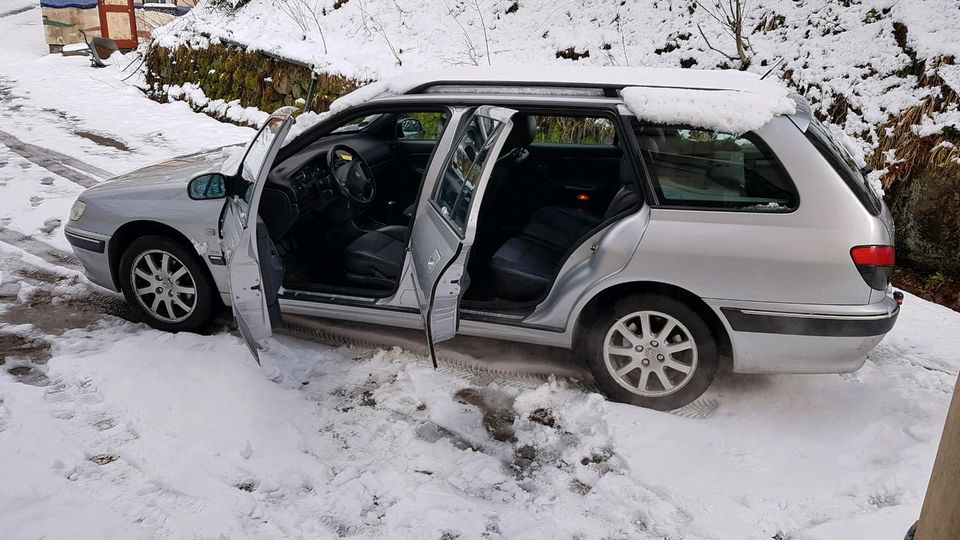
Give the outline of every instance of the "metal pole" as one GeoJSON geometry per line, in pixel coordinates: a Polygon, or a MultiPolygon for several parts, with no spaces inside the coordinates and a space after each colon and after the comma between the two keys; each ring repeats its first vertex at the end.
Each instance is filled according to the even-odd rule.
{"type": "Polygon", "coordinates": [[[304,108],[304,112],[311,112],[313,96],[318,78],[315,70],[311,68],[311,80],[304,108]]]}
{"type": "Polygon", "coordinates": [[[954,393],[923,505],[915,536],[915,540],[955,540],[960,538],[960,376],[958,378],[954,393]]]}

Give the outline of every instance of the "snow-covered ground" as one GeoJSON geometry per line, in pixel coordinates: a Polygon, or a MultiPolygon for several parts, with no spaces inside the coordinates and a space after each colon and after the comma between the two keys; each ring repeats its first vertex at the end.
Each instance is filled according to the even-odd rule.
{"type": "Polygon", "coordinates": [[[275,337],[257,367],[237,336],[225,329],[208,336],[162,333],[128,321],[120,299],[83,281],[57,223],[83,185],[100,181],[102,176],[182,153],[244,140],[252,131],[217,122],[180,104],[156,104],[123,84],[119,67],[91,70],[84,59],[44,56],[39,9],[0,18],[0,379],[0,538],[442,538],[899,539],[917,517],[960,362],[960,314],[909,296],[896,327],[857,373],[839,376],[722,376],[702,399],[672,414],[611,403],[572,380],[499,379],[458,370],[434,371],[420,356],[397,348],[334,347],[287,335],[275,337]]]}

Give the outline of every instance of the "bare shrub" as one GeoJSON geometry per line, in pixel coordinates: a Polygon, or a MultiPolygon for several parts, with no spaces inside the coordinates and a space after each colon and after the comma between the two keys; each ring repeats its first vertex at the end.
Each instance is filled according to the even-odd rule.
{"type": "Polygon", "coordinates": [[[324,13],[324,8],[321,6],[322,0],[276,0],[276,6],[286,15],[300,28],[304,35],[312,34],[315,31],[319,34],[325,54],[327,53],[327,46],[320,18],[324,13]]]}
{"type": "Polygon", "coordinates": [[[702,9],[721,26],[722,30],[735,42],[736,54],[730,54],[712,45],[699,24],[698,28],[708,48],[722,55],[730,61],[739,61],[740,70],[746,70],[750,63],[751,56],[754,52],[747,33],[745,33],[746,16],[750,10],[748,0],[695,0],[696,5],[702,9]]]}

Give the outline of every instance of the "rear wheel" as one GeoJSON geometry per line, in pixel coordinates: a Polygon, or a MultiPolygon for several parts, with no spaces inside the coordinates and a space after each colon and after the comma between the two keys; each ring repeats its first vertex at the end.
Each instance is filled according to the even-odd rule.
{"type": "Polygon", "coordinates": [[[717,345],[709,327],[696,312],[683,302],[667,296],[650,294],[629,296],[614,304],[613,309],[599,313],[590,324],[583,345],[585,354],[595,379],[603,391],[613,400],[659,410],[669,410],[687,405],[702,395],[714,378],[719,362],[717,345]]]}
{"type": "Polygon", "coordinates": [[[215,291],[199,258],[171,239],[160,236],[144,236],[133,241],[122,256],[119,269],[123,294],[140,320],[157,329],[174,332],[195,330],[209,322],[214,314],[215,291]]]}

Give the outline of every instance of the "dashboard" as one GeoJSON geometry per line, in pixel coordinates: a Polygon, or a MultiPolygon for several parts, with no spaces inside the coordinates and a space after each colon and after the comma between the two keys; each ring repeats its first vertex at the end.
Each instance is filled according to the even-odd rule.
{"type": "Polygon", "coordinates": [[[334,181],[330,174],[324,159],[317,158],[309,162],[303,166],[292,175],[290,182],[292,188],[298,199],[307,196],[311,190],[318,188],[323,189],[328,188],[332,189],[334,181]]]}
{"type": "Polygon", "coordinates": [[[328,169],[327,162],[328,149],[337,144],[345,144],[353,148],[373,167],[391,158],[395,150],[389,143],[371,135],[354,133],[324,137],[285,159],[273,168],[268,176],[261,201],[260,216],[266,223],[271,236],[275,240],[282,238],[298,220],[317,214],[338,201],[346,201],[328,169]]]}

